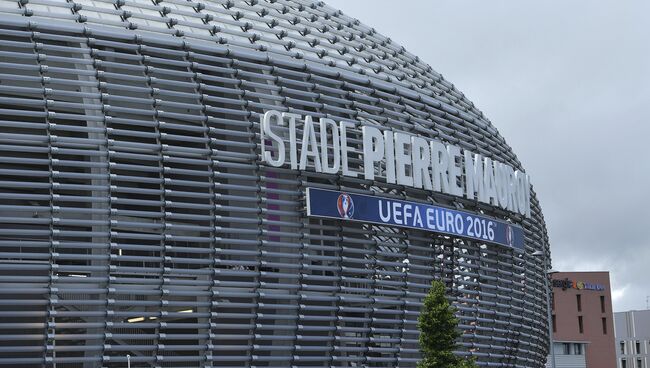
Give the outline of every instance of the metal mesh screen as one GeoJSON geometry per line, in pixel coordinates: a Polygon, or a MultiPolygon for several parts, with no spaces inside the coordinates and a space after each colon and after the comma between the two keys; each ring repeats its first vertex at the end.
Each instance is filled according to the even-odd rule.
{"type": "MultiPolygon", "coordinates": [[[[521,169],[520,163],[494,127],[461,93],[423,62],[369,27],[323,4],[309,1],[61,0],[0,0],[0,347],[0,365],[32,367],[125,367],[129,355],[132,367],[414,367],[419,357],[417,317],[432,278],[444,280],[456,305],[463,333],[458,354],[476,356],[480,365],[500,367],[541,367],[546,355],[548,337],[543,267],[532,251],[548,252],[548,240],[540,208],[533,195],[533,215],[530,220],[484,204],[428,191],[341,176],[266,167],[259,162],[259,115],[271,109],[394,128],[452,143],[521,169]],[[473,241],[386,226],[309,218],[305,215],[304,188],[309,186],[441,204],[511,220],[525,227],[526,245],[524,252],[473,241]]],[[[350,157],[350,166],[360,167],[363,161],[350,157]]],[[[351,146],[360,146],[360,138],[351,136],[351,146]]]]}

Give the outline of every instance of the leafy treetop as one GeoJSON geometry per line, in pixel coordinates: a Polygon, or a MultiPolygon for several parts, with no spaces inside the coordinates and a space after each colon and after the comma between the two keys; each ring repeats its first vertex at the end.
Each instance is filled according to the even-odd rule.
{"type": "Polygon", "coordinates": [[[477,366],[473,360],[466,360],[461,357],[454,355],[453,351],[457,348],[456,340],[460,337],[461,333],[457,328],[458,320],[454,315],[455,309],[448,301],[445,297],[445,286],[442,282],[434,280],[428,294],[424,300],[424,304],[419,317],[418,324],[420,331],[419,343],[423,358],[418,364],[418,368],[472,368],[477,366]]]}

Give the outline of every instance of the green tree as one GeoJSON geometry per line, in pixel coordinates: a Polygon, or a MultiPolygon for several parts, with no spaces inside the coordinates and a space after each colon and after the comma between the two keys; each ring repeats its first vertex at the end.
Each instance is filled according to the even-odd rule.
{"type": "Polygon", "coordinates": [[[473,360],[467,360],[453,354],[453,351],[457,346],[456,340],[460,337],[460,333],[457,328],[458,320],[454,315],[455,309],[445,298],[445,286],[442,282],[434,280],[428,294],[424,300],[424,305],[418,320],[418,326],[420,330],[419,343],[423,358],[418,364],[418,368],[471,368],[476,366],[473,360]]]}

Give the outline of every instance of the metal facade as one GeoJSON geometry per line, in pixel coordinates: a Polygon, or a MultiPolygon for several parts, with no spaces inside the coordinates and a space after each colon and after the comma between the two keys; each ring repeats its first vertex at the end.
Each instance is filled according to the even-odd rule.
{"type": "Polygon", "coordinates": [[[491,123],[458,90],[422,61],[371,28],[317,1],[259,0],[0,0],[0,364],[15,367],[126,367],[128,354],[133,367],[414,367],[418,358],[417,315],[432,278],[443,278],[458,309],[462,333],[459,353],[476,357],[481,365],[500,367],[543,367],[548,347],[543,261],[530,254],[540,250],[549,255],[544,221],[537,200],[533,197],[533,218],[527,219],[480,203],[446,195],[347,177],[264,167],[259,161],[259,114],[271,109],[388,127],[442,140],[521,168],[519,161],[491,123]],[[440,204],[510,220],[525,227],[525,252],[413,230],[305,217],[304,188],[311,186],[440,204]]]}

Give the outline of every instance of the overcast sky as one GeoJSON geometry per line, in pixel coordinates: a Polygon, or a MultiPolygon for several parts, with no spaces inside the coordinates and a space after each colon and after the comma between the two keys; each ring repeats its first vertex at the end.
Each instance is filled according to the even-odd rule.
{"type": "Polygon", "coordinates": [[[650,2],[646,0],[630,1],[577,1],[555,0],[551,1],[419,0],[328,0],[328,4],[374,28],[403,46],[426,62],[464,93],[492,122],[506,139],[530,175],[544,212],[550,238],[554,269],[565,271],[592,271],[607,270],[611,272],[614,311],[646,308],[646,296],[650,294],[650,184],[650,2]]]}

